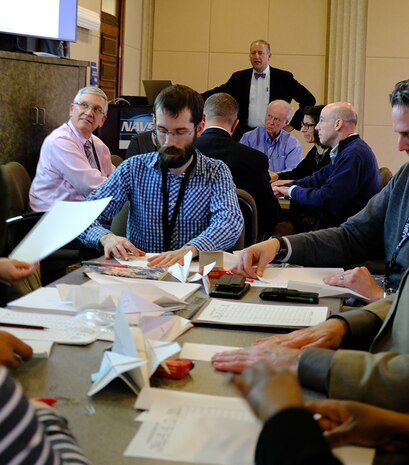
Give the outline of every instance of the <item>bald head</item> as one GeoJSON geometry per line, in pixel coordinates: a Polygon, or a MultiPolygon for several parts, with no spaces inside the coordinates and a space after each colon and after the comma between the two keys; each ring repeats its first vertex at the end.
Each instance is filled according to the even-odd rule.
{"type": "Polygon", "coordinates": [[[356,132],[357,119],[357,115],[353,106],[347,102],[336,102],[326,105],[321,113],[320,120],[316,127],[318,132],[320,141],[322,145],[326,145],[334,148],[339,142],[341,140],[356,132]]]}
{"type": "Polygon", "coordinates": [[[271,139],[275,139],[279,134],[282,129],[288,124],[291,119],[292,115],[292,111],[291,107],[287,101],[281,100],[275,100],[270,103],[267,108],[265,120],[265,128],[271,139]]]}

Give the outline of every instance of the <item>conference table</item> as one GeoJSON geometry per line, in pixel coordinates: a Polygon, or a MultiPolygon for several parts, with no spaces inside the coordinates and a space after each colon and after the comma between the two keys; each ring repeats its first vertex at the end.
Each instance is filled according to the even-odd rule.
{"type": "MultiPolygon", "coordinates": [[[[34,359],[23,364],[14,374],[22,384],[28,397],[53,397],[58,399],[57,408],[68,420],[71,428],[91,463],[101,465],[129,465],[134,464],[147,465],[176,463],[124,456],[124,451],[138,430],[139,424],[134,420],[138,413],[134,408],[136,397],[130,388],[121,380],[115,380],[90,399],[86,394],[91,385],[90,375],[98,371],[104,350],[112,343],[97,341],[87,346],[72,346],[55,344],[48,359],[34,359]]],[[[209,362],[196,361],[193,369],[188,376],[181,380],[151,377],[151,386],[160,388],[221,396],[238,396],[235,388],[227,382],[224,374],[214,370],[209,362]]],[[[265,331],[195,326],[181,336],[177,340],[181,346],[186,342],[190,342],[243,347],[251,344],[255,339],[273,334],[273,330],[265,331]]],[[[60,282],[71,284],[80,284],[86,280],[80,268],[52,284],[60,282]]],[[[329,306],[334,311],[341,305],[339,299],[321,299],[320,304],[329,306]]],[[[259,289],[252,289],[246,296],[246,301],[262,303],[258,296],[259,289]]],[[[320,394],[305,390],[305,399],[319,398],[320,394]]],[[[391,460],[383,461],[382,456],[378,456],[374,463],[380,465],[384,463],[392,464],[391,460]]]]}

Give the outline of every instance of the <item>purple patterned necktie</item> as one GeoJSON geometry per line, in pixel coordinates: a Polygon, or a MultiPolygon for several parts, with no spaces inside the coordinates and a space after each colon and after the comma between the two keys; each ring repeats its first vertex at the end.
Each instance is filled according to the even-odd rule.
{"type": "Polygon", "coordinates": [[[84,145],[85,154],[86,154],[88,160],[91,167],[95,169],[98,169],[98,167],[94,156],[91,142],[88,140],[84,145]]]}
{"type": "Polygon", "coordinates": [[[263,78],[263,80],[266,76],[266,73],[256,73],[255,71],[254,76],[257,81],[259,78],[263,78]]]}

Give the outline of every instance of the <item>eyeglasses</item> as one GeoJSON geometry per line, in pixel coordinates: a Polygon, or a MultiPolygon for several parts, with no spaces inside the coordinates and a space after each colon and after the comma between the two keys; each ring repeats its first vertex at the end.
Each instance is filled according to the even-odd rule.
{"type": "Polygon", "coordinates": [[[285,121],[283,118],[281,118],[271,115],[266,115],[266,119],[267,121],[271,121],[276,122],[281,124],[282,123],[285,121]]]}
{"type": "Polygon", "coordinates": [[[190,130],[186,128],[175,129],[174,131],[169,131],[166,129],[162,127],[155,127],[154,132],[158,138],[164,140],[169,137],[172,136],[175,138],[183,138],[190,135],[195,131],[197,126],[195,124],[194,129],[190,130]]]}
{"type": "Polygon", "coordinates": [[[83,101],[85,102],[74,102],[75,105],[77,105],[82,108],[82,110],[86,111],[91,110],[95,113],[100,116],[104,115],[105,113],[102,107],[92,105],[87,102],[83,101]]]}
{"type": "Polygon", "coordinates": [[[309,129],[316,126],[316,124],[314,123],[307,123],[301,122],[301,128],[308,129],[309,129]]]}

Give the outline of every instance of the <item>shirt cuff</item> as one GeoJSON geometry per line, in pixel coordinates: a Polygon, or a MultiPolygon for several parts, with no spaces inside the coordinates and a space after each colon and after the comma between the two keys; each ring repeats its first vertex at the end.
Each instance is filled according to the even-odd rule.
{"type": "Polygon", "coordinates": [[[342,342],[342,348],[353,348],[357,350],[368,350],[373,340],[383,323],[382,319],[372,312],[361,309],[356,309],[332,315],[328,318],[331,319],[335,318],[344,320],[347,324],[349,328],[349,333],[342,342]]]}
{"type": "Polygon", "coordinates": [[[295,188],[299,186],[293,185],[292,184],[289,188],[288,193],[289,198],[291,199],[292,197],[292,193],[295,188]]]}
{"type": "Polygon", "coordinates": [[[328,349],[314,348],[310,348],[303,351],[299,361],[298,373],[298,377],[301,385],[304,387],[327,394],[329,387],[329,376],[331,364],[335,352],[328,349]]]}

